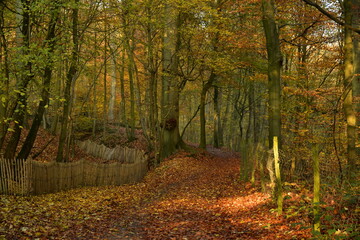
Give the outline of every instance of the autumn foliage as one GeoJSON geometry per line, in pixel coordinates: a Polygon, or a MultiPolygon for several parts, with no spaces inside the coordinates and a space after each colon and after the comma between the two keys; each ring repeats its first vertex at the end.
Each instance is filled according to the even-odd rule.
{"type": "Polygon", "coordinates": [[[284,239],[305,238],[310,236],[309,230],[302,229],[294,223],[307,224],[308,219],[297,217],[288,218],[278,217],[270,211],[274,206],[269,195],[262,193],[256,188],[247,183],[239,182],[239,158],[233,153],[218,151],[212,153],[203,153],[192,154],[185,152],[181,152],[163,162],[159,167],[151,171],[143,182],[133,185],[128,185],[117,187],[86,188],[53,194],[31,197],[2,196],[0,201],[1,215],[0,235],[8,239],[111,239],[275,239],[280,237],[284,239]]]}

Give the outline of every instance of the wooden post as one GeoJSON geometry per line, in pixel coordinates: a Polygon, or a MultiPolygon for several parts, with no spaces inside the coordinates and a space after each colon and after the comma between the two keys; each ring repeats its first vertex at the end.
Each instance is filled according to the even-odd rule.
{"type": "Polygon", "coordinates": [[[320,216],[319,212],[320,206],[320,173],[319,162],[318,145],[315,145],[312,150],[313,156],[313,170],[314,178],[313,195],[314,193],[313,202],[313,213],[314,217],[313,230],[315,234],[320,234],[320,216]]]}
{"type": "Polygon", "coordinates": [[[278,140],[277,136],[274,136],[273,139],[273,147],[274,155],[275,173],[276,180],[275,187],[275,195],[277,202],[278,210],[278,214],[281,215],[282,214],[283,206],[282,187],[281,175],[280,171],[279,156],[278,144],[278,140]]]}

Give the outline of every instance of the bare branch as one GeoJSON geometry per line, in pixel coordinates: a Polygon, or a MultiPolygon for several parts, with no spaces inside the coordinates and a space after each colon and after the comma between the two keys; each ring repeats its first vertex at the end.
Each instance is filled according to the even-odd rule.
{"type": "Polygon", "coordinates": [[[347,27],[353,31],[359,34],[360,34],[360,29],[358,28],[353,27],[348,25],[345,25],[345,23],[335,16],[334,16],[329,12],[316,3],[311,0],[302,0],[302,1],[311,6],[315,7],[319,11],[330,19],[332,20],[341,26],[343,26],[347,27]]]}

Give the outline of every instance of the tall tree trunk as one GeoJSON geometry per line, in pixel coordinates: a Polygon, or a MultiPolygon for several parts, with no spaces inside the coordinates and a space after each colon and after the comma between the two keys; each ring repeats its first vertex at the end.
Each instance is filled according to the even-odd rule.
{"type": "Polygon", "coordinates": [[[125,49],[123,49],[122,54],[122,59],[121,57],[122,62],[121,64],[119,78],[120,76],[120,92],[121,96],[120,107],[120,118],[122,122],[122,124],[124,124],[126,129],[126,133],[128,140],[130,137],[130,133],[129,131],[128,124],[126,116],[126,107],[125,88],[125,80],[124,76],[125,70],[125,49]]]}
{"type": "Polygon", "coordinates": [[[280,163],[279,154],[278,141],[277,136],[274,136],[273,143],[274,160],[275,176],[276,181],[275,182],[275,188],[274,195],[276,199],[278,210],[278,214],[281,215],[283,210],[283,205],[282,184],[280,168],[280,163]]]}
{"type": "MultiPolygon", "coordinates": [[[[135,111],[135,98],[134,79],[134,69],[132,63],[130,59],[128,59],[128,74],[129,78],[130,94],[130,134],[129,139],[130,141],[135,139],[135,118],[136,120],[135,111]]],[[[132,54],[128,52],[128,58],[133,57],[130,55],[132,54]]]]}
{"type": "Polygon", "coordinates": [[[178,30],[180,23],[180,17],[175,7],[165,2],[164,9],[164,24],[163,51],[162,58],[163,56],[162,79],[162,107],[161,111],[162,123],[160,146],[160,161],[173,153],[182,143],[179,131],[179,99],[180,93],[179,80],[177,76],[178,66],[178,53],[180,42],[178,30]]]}
{"type": "MultiPolygon", "coordinates": [[[[356,139],[357,139],[356,145],[357,151],[356,151],[358,160],[360,158],[359,154],[360,148],[360,138],[359,140],[360,132],[360,78],[360,35],[354,33],[353,38],[354,61],[353,63],[354,65],[354,78],[352,82],[354,102],[354,108],[356,116],[357,135],[356,139]]],[[[352,0],[353,8],[353,23],[354,27],[359,28],[360,26],[360,0],[352,0]]],[[[359,161],[358,163],[357,161],[357,169],[359,169],[360,165],[359,161]]]]}
{"type": "Polygon", "coordinates": [[[111,83],[109,105],[108,117],[109,121],[114,121],[114,115],[115,117],[114,111],[115,113],[116,92],[117,73],[117,63],[115,47],[113,43],[110,43],[111,54],[112,66],[111,64],[112,69],[111,74],[111,83]]]}
{"type": "Polygon", "coordinates": [[[228,123],[229,121],[229,117],[231,121],[230,111],[230,107],[231,109],[230,103],[232,100],[232,88],[229,88],[228,91],[226,99],[226,104],[225,111],[222,117],[222,126],[224,135],[226,136],[224,140],[224,145],[228,147],[229,147],[230,142],[228,138],[229,134],[230,136],[230,131],[229,129],[231,128],[228,123]]]}
{"type": "Polygon", "coordinates": [[[107,46],[108,42],[107,31],[107,16],[105,11],[104,22],[104,50],[104,65],[103,84],[103,91],[104,89],[103,96],[103,137],[105,140],[106,132],[106,125],[108,121],[107,114],[107,46]]]}
{"type": "Polygon", "coordinates": [[[47,64],[44,70],[43,91],[42,89],[41,99],[31,127],[29,132],[23,145],[17,157],[17,158],[22,159],[26,159],[29,155],[35,141],[37,134],[39,128],[47,105],[49,100],[50,92],[50,86],[52,74],[53,64],[53,55],[55,47],[56,39],[55,32],[56,24],[58,20],[59,12],[59,7],[57,2],[55,1],[52,11],[46,41],[48,45],[48,55],[47,64]]]}
{"type": "Polygon", "coordinates": [[[204,85],[201,92],[200,101],[200,146],[198,147],[206,149],[206,117],[205,112],[206,100],[206,96],[208,91],[212,86],[217,77],[214,72],[215,71],[212,71],[207,81],[204,85]]]}
{"type": "Polygon", "coordinates": [[[5,6],[1,4],[0,9],[0,46],[1,44],[0,51],[0,65],[1,63],[0,76],[4,80],[0,82],[0,97],[1,95],[0,102],[0,148],[1,150],[7,131],[7,126],[6,122],[9,97],[9,87],[10,73],[8,55],[8,46],[6,38],[4,31],[5,24],[4,13],[5,6]]]}
{"type": "MultiPolygon", "coordinates": [[[[280,74],[282,62],[282,58],[280,49],[280,45],[278,27],[275,21],[275,6],[273,0],[262,0],[263,20],[263,25],[265,33],[268,59],[268,80],[269,102],[269,136],[268,140],[270,149],[273,149],[274,154],[275,174],[276,178],[274,192],[278,208],[278,214],[282,214],[282,207],[283,203],[282,192],[282,186],[279,163],[279,149],[281,146],[281,137],[280,92],[280,74]]],[[[274,167],[269,165],[269,169],[274,167]]]]}
{"type": "Polygon", "coordinates": [[[223,146],[223,132],[221,118],[221,96],[222,96],[221,92],[217,86],[214,86],[214,147],[218,148],[222,146],[223,146]]]}
{"type": "Polygon", "coordinates": [[[313,176],[314,180],[313,189],[313,196],[314,194],[313,201],[313,215],[314,219],[313,224],[313,231],[318,234],[320,234],[320,220],[321,216],[320,211],[320,186],[321,188],[320,179],[320,169],[319,150],[317,145],[313,147],[312,151],[313,157],[312,155],[313,161],[313,176]]]}
{"type": "Polygon", "coordinates": [[[16,108],[13,118],[14,123],[15,127],[5,150],[4,158],[9,159],[14,158],[19,141],[24,121],[26,111],[27,99],[27,87],[33,77],[31,71],[32,65],[29,57],[30,53],[30,0],[17,1],[20,6],[21,4],[20,11],[22,17],[19,20],[19,24],[21,24],[21,28],[17,39],[19,47],[21,47],[19,54],[27,59],[25,63],[19,61],[18,68],[19,66],[17,88],[18,93],[17,93],[15,102],[16,108]]]}
{"type": "Polygon", "coordinates": [[[347,175],[350,179],[354,173],[353,171],[356,167],[357,156],[355,148],[356,136],[356,117],[353,104],[353,84],[354,76],[353,51],[352,32],[348,26],[352,24],[352,15],[351,0],[344,0],[344,5],[345,23],[344,52],[344,86],[345,90],[343,102],[343,107],[347,125],[347,156],[348,160],[347,169],[347,175]]]}
{"type": "Polygon", "coordinates": [[[130,134],[128,138],[130,141],[135,139],[135,122],[136,118],[135,113],[135,99],[134,76],[134,69],[135,69],[133,61],[133,56],[134,46],[132,42],[131,44],[131,41],[133,37],[133,29],[130,28],[130,24],[132,16],[132,11],[131,13],[132,5],[132,0],[125,0],[127,1],[123,1],[124,13],[122,17],[123,17],[124,29],[124,35],[125,47],[128,59],[127,63],[128,71],[129,82],[130,92],[130,134]]]}
{"type": "MultiPolygon", "coordinates": [[[[210,75],[207,81],[203,86],[200,97],[200,143],[199,147],[205,149],[206,147],[206,124],[205,105],[206,97],[208,90],[212,87],[213,87],[214,82],[216,82],[218,77],[216,73],[215,74],[215,69],[212,68],[211,71],[210,75]]],[[[215,53],[218,52],[219,32],[219,30],[217,29],[214,36],[211,40],[211,45],[212,49],[215,53]]],[[[213,3],[213,8],[217,10],[218,15],[221,11],[221,0],[214,0],[213,3]]],[[[212,19],[211,24],[219,28],[218,24],[212,19]]]]}
{"type": "MultiPolygon", "coordinates": [[[[154,54],[154,45],[153,41],[154,37],[154,32],[152,24],[152,18],[151,5],[152,1],[148,1],[146,6],[147,22],[146,27],[147,59],[147,63],[145,67],[148,80],[148,97],[149,101],[148,108],[148,114],[147,114],[149,121],[149,136],[153,141],[157,141],[158,138],[158,118],[157,95],[157,79],[156,75],[157,71],[156,62],[154,54]]],[[[153,144],[149,144],[149,148],[157,148],[157,142],[153,144]]],[[[153,149],[149,149],[150,151],[153,149]]]]}
{"type": "Polygon", "coordinates": [[[63,104],[63,111],[61,125],[61,130],[59,140],[58,150],[56,160],[58,162],[65,162],[69,159],[64,158],[64,152],[66,140],[68,133],[68,124],[70,111],[71,101],[71,88],[76,77],[78,70],[79,48],[78,24],[78,8],[79,0],[74,0],[76,5],[72,10],[72,40],[73,44],[72,51],[70,67],[67,73],[64,94],[64,98],[65,100],[63,104]]]}
{"type": "Polygon", "coordinates": [[[97,34],[95,30],[94,37],[94,48],[95,52],[94,59],[93,78],[93,102],[94,100],[93,107],[92,112],[93,112],[92,116],[93,120],[92,132],[92,136],[95,137],[96,133],[97,117],[97,91],[96,91],[98,75],[97,72],[98,72],[97,65],[97,50],[96,52],[97,44],[97,34]]]}
{"type": "MultiPolygon", "coordinates": [[[[254,143],[254,131],[253,133],[254,127],[253,129],[254,123],[254,117],[253,119],[254,111],[254,82],[251,80],[249,80],[248,85],[249,85],[248,94],[248,101],[249,109],[248,124],[246,134],[246,139],[245,139],[247,144],[251,143],[254,143]],[[251,141],[252,139],[252,142],[251,141]]],[[[255,146],[252,144],[249,145],[253,147],[255,146]]]]}
{"type": "Polygon", "coordinates": [[[278,27],[275,21],[275,6],[273,0],[262,0],[263,21],[263,25],[265,33],[266,40],[266,44],[268,59],[268,80],[269,102],[269,146],[271,150],[273,144],[273,140],[274,136],[278,137],[279,147],[281,149],[281,126],[280,103],[280,94],[281,90],[280,83],[280,74],[282,62],[282,58],[280,48],[280,43],[279,38],[278,27]]]}

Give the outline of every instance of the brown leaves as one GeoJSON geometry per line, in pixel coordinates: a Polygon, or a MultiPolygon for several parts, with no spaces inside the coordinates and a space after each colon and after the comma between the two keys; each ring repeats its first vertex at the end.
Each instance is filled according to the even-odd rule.
{"type": "Polygon", "coordinates": [[[279,217],[270,212],[272,205],[268,195],[259,192],[250,185],[239,182],[239,160],[231,154],[219,152],[214,152],[217,156],[206,153],[195,154],[192,158],[187,152],[180,152],[174,157],[163,162],[160,166],[149,173],[142,183],[117,187],[97,187],[78,189],[65,192],[34,197],[23,197],[1,196],[0,204],[1,212],[0,236],[3,235],[7,238],[28,239],[72,239],[76,238],[93,239],[273,239],[280,237],[285,239],[310,237],[309,230],[300,230],[290,226],[290,220],[279,217]]]}

